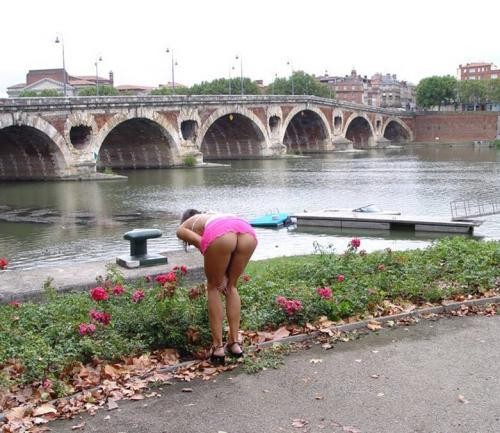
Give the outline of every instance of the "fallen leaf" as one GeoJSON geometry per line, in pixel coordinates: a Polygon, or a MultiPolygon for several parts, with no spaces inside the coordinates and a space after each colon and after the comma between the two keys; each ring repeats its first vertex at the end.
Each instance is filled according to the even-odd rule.
{"type": "Polygon", "coordinates": [[[135,394],[130,397],[130,400],[143,400],[145,398],[144,395],[140,394],[135,394]]]}
{"type": "Polygon", "coordinates": [[[108,400],[107,407],[107,409],[108,411],[116,409],[119,407],[115,400],[108,400]]]}
{"type": "Polygon", "coordinates": [[[25,407],[20,406],[18,407],[13,408],[5,413],[5,418],[9,421],[23,420],[24,415],[27,408],[25,407]]]}
{"type": "Polygon", "coordinates": [[[460,402],[465,404],[469,403],[469,401],[465,399],[466,398],[462,395],[458,395],[458,399],[460,402]]]}
{"type": "Polygon", "coordinates": [[[293,419],[292,422],[292,427],[297,428],[301,428],[307,425],[308,423],[309,422],[303,419],[293,419]]]}
{"type": "Polygon", "coordinates": [[[373,374],[369,376],[372,378],[377,379],[379,378],[379,375],[377,374],[373,374]]]}
{"type": "Polygon", "coordinates": [[[43,404],[35,409],[33,412],[33,416],[39,416],[48,414],[52,413],[57,415],[57,411],[53,405],[49,404],[43,404]]]}
{"type": "Polygon", "coordinates": [[[321,347],[326,350],[332,349],[334,347],[329,343],[323,343],[321,347]]]}
{"type": "Polygon", "coordinates": [[[382,328],[382,326],[379,322],[375,321],[371,321],[367,323],[367,328],[373,331],[374,331],[378,330],[382,328]]]}
{"type": "Polygon", "coordinates": [[[273,334],[272,340],[274,341],[277,340],[287,337],[290,335],[290,331],[287,330],[284,326],[277,329],[273,334]]]}
{"type": "Polygon", "coordinates": [[[73,430],[82,429],[85,425],[86,424],[85,421],[81,423],[73,426],[70,428],[73,430]]]}

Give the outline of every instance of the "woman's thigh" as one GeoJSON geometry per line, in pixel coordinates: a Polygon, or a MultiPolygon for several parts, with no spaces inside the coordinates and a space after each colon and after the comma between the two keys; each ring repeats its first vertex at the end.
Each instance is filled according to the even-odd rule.
{"type": "Polygon", "coordinates": [[[224,280],[232,254],[235,250],[237,245],[237,235],[234,233],[226,233],[213,241],[208,247],[204,256],[204,268],[208,283],[211,284],[220,285],[224,280]]]}

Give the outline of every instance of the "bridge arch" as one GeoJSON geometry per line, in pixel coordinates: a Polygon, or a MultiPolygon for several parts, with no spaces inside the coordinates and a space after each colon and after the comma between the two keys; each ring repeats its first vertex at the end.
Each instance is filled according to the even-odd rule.
{"type": "Polygon", "coordinates": [[[306,105],[299,105],[290,111],[283,122],[282,143],[286,146],[287,150],[292,150],[302,152],[318,152],[326,150],[331,142],[331,132],[328,120],[324,114],[320,109],[306,105]]]}
{"type": "Polygon", "coordinates": [[[115,168],[159,168],[168,167],[180,164],[179,149],[179,139],[177,131],[161,114],[150,110],[134,110],[134,112],[124,112],[118,113],[105,123],[97,135],[93,147],[93,154],[98,168],[108,167],[115,168]]]}
{"type": "Polygon", "coordinates": [[[62,135],[48,122],[39,116],[25,115],[1,115],[0,120],[0,179],[10,180],[37,179],[50,179],[63,177],[70,174],[68,162],[71,158],[70,152],[62,135]]]}
{"type": "Polygon", "coordinates": [[[383,133],[383,137],[393,142],[408,142],[413,141],[413,134],[411,130],[403,121],[398,118],[394,117],[389,117],[386,121],[382,129],[383,133]]]}
{"type": "Polygon", "coordinates": [[[375,145],[375,138],[376,134],[373,128],[373,126],[370,120],[366,114],[357,112],[352,114],[346,122],[344,130],[344,137],[352,142],[355,147],[367,147],[375,145]]]}
{"type": "Polygon", "coordinates": [[[215,111],[204,123],[200,130],[197,145],[205,160],[216,159],[244,159],[260,157],[267,153],[269,140],[266,127],[256,115],[251,111],[243,107],[224,107],[215,111]]]}

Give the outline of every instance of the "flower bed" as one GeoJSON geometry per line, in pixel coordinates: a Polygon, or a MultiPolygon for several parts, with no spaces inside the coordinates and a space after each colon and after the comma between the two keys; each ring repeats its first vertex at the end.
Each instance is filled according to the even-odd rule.
{"type": "MultiPolygon", "coordinates": [[[[41,303],[12,303],[0,306],[0,388],[11,388],[17,384],[33,383],[40,387],[49,379],[52,397],[68,392],[65,384],[71,375],[75,365],[91,361],[114,360],[166,347],[177,349],[183,357],[202,357],[210,339],[204,286],[182,287],[181,280],[187,269],[180,266],[172,272],[132,285],[125,284],[122,277],[113,270],[88,293],[59,295],[48,285],[45,292],[45,301],[41,303]]],[[[351,241],[346,251],[339,255],[325,248],[310,256],[274,259],[249,264],[248,275],[243,276],[239,289],[242,301],[242,328],[248,330],[273,330],[284,324],[306,325],[326,316],[329,320],[337,321],[355,316],[364,317],[388,314],[394,305],[435,303],[445,299],[463,299],[469,295],[475,296],[498,291],[500,284],[500,243],[492,241],[483,242],[456,237],[441,240],[426,249],[398,252],[388,250],[365,254],[358,239],[351,241]]]]}

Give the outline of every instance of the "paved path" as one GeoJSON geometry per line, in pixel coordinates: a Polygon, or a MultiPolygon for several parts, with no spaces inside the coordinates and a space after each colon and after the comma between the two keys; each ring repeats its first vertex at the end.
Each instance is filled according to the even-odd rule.
{"type": "MultiPolygon", "coordinates": [[[[162,387],[162,397],[137,402],[119,401],[119,409],[108,412],[102,409],[93,417],[84,414],[85,428],[75,431],[109,433],[272,433],[276,432],[395,433],[500,433],[500,316],[484,317],[445,318],[438,321],[422,321],[415,326],[388,329],[345,343],[340,343],[328,352],[316,345],[311,350],[302,350],[287,357],[285,367],[248,376],[239,369],[222,375],[209,382],[179,383],[162,387]],[[291,426],[294,419],[306,420],[307,424],[302,429],[291,426]],[[192,393],[180,392],[186,385],[193,389],[192,393]],[[311,359],[322,360],[313,364],[311,359]]],[[[74,420],[51,422],[52,433],[72,432],[71,427],[82,422],[79,417],[74,420]]]]}

